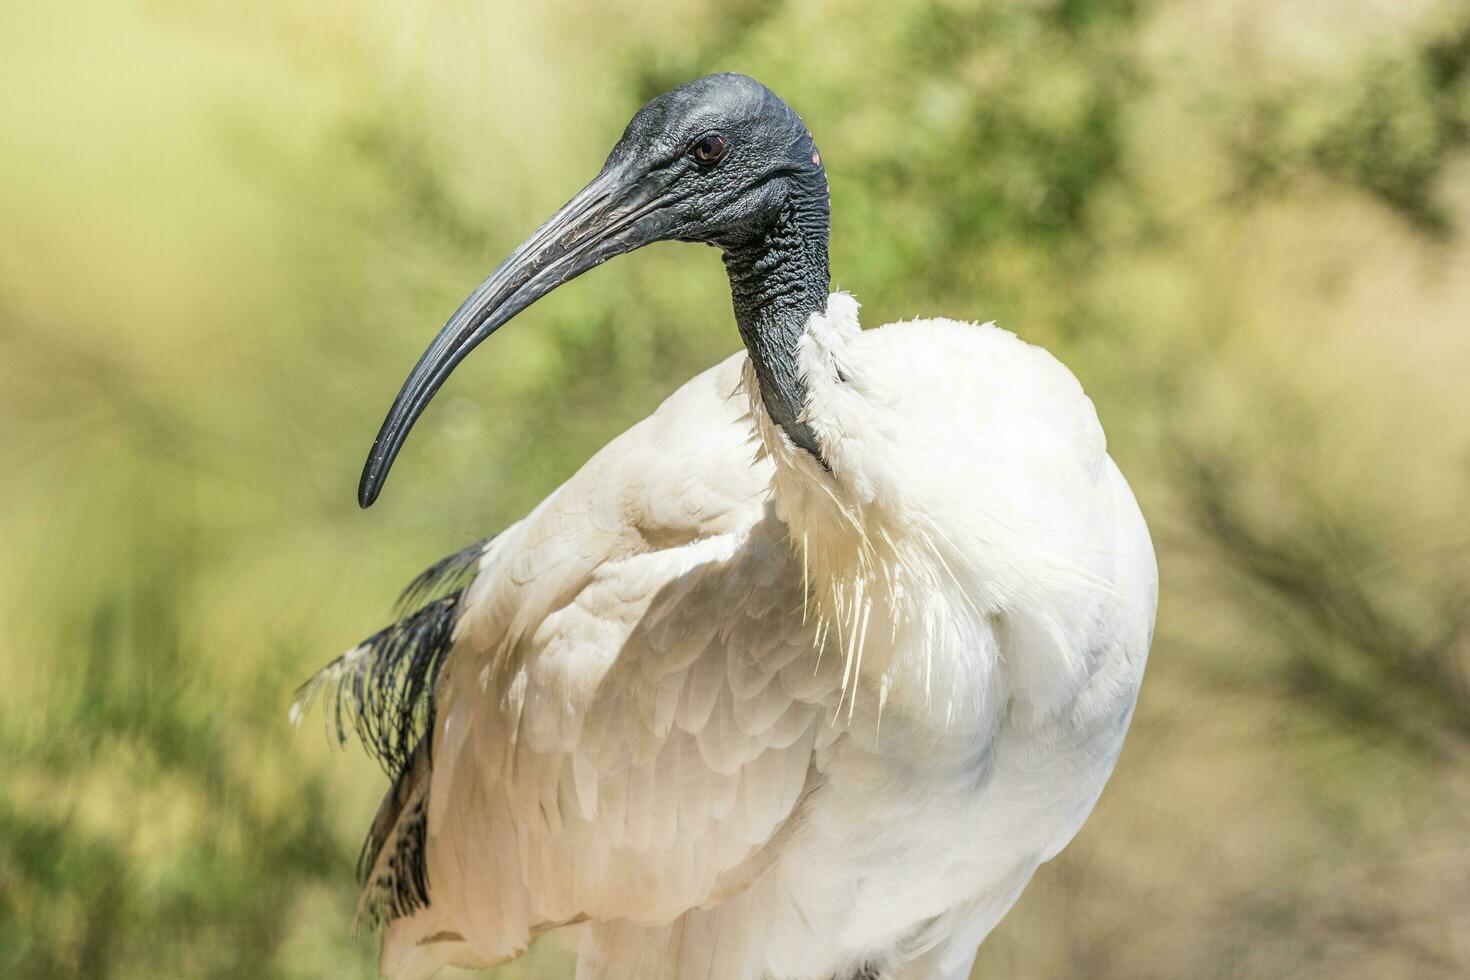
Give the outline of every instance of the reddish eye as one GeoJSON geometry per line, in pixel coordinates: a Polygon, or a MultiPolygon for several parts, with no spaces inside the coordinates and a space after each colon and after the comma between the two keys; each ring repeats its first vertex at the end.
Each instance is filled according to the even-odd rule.
{"type": "Polygon", "coordinates": [[[700,138],[692,147],[692,153],[696,160],[702,163],[711,163],[717,161],[725,152],[726,144],[723,138],[715,133],[700,138]]]}

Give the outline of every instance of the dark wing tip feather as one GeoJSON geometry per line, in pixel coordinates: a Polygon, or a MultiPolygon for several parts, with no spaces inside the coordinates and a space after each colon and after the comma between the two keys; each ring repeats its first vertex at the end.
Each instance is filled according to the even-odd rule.
{"type": "Polygon", "coordinates": [[[364,885],[358,920],[376,928],[429,905],[429,890],[425,846],[427,829],[426,778],[435,713],[434,685],[452,645],[464,595],[494,537],[468,546],[429,567],[410,583],[398,600],[398,620],[327,665],[297,690],[290,712],[292,723],[297,725],[318,698],[328,702],[324,714],[329,735],[344,745],[350,728],[391,777],[394,783],[365,841],[359,860],[359,873],[364,885]]]}
{"type": "Polygon", "coordinates": [[[428,906],[430,902],[426,855],[427,827],[427,796],[420,794],[393,828],[389,838],[375,842],[372,835],[365,841],[358,872],[363,888],[357,920],[372,929],[378,929],[390,922],[428,906]]]}
{"type": "Polygon", "coordinates": [[[351,728],[370,753],[395,780],[406,768],[419,741],[433,724],[433,686],[452,642],[463,593],[462,589],[428,603],[327,665],[299,689],[291,710],[292,721],[298,722],[318,697],[326,701],[327,728],[340,744],[346,742],[351,728]]]}
{"type": "Polygon", "coordinates": [[[475,543],[435,563],[414,579],[398,599],[399,619],[327,665],[296,691],[290,717],[297,725],[318,697],[327,703],[325,713],[328,732],[340,744],[347,742],[349,729],[355,732],[365,747],[395,780],[406,768],[417,745],[433,721],[433,687],[453,639],[462,597],[493,537],[475,543]]]}
{"type": "Polygon", "coordinates": [[[480,560],[494,539],[493,535],[468,546],[436,562],[413,579],[400,595],[395,606],[396,613],[401,616],[419,608],[431,599],[442,597],[451,591],[458,590],[467,585],[477,571],[480,560]]]}

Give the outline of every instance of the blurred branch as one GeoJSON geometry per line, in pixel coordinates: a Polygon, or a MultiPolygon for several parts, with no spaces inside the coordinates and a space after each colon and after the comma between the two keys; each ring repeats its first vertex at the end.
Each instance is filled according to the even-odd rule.
{"type": "Polygon", "coordinates": [[[1272,528],[1246,511],[1245,481],[1238,467],[1221,453],[1198,446],[1176,445],[1181,489],[1200,527],[1228,564],[1265,601],[1259,606],[1274,615],[1293,646],[1292,678],[1300,692],[1357,726],[1394,734],[1422,750],[1442,754],[1451,751],[1451,741],[1470,739],[1470,689],[1462,661],[1470,628],[1470,588],[1446,567],[1429,600],[1428,622],[1413,622],[1392,596],[1391,577],[1357,523],[1317,513],[1284,529],[1272,528]]]}

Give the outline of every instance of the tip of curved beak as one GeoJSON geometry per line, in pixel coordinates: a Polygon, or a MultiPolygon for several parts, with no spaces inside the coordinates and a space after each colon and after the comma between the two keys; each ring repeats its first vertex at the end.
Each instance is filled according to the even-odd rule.
{"type": "Polygon", "coordinates": [[[361,509],[368,509],[377,500],[386,477],[387,467],[380,464],[378,455],[375,446],[366,463],[360,478],[357,494],[357,501],[361,509]]]}

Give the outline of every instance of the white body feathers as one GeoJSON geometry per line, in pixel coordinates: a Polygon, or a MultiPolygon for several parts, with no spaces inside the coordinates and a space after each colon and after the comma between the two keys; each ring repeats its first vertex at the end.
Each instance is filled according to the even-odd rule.
{"type": "Polygon", "coordinates": [[[1070,373],[1048,354],[996,328],[931,319],[860,332],[855,301],[839,293],[808,323],[800,354],[810,421],[830,469],[791,445],[762,409],[743,351],[688,382],[648,418],[616,439],[487,550],[467,592],[437,687],[431,763],[415,765],[409,804],[426,805],[428,905],[389,924],[381,964],[390,976],[426,976],[445,963],[484,965],[518,955],[539,931],[586,921],[578,977],[665,980],[825,980],[864,976],[923,980],[965,976],[979,942],[1013,904],[1039,864],[1056,854],[1080,828],[1114,765],[1138,691],[1153,626],[1157,584],[1151,541],[1130,489],[1110,458],[1092,405],[1070,373]]]}

